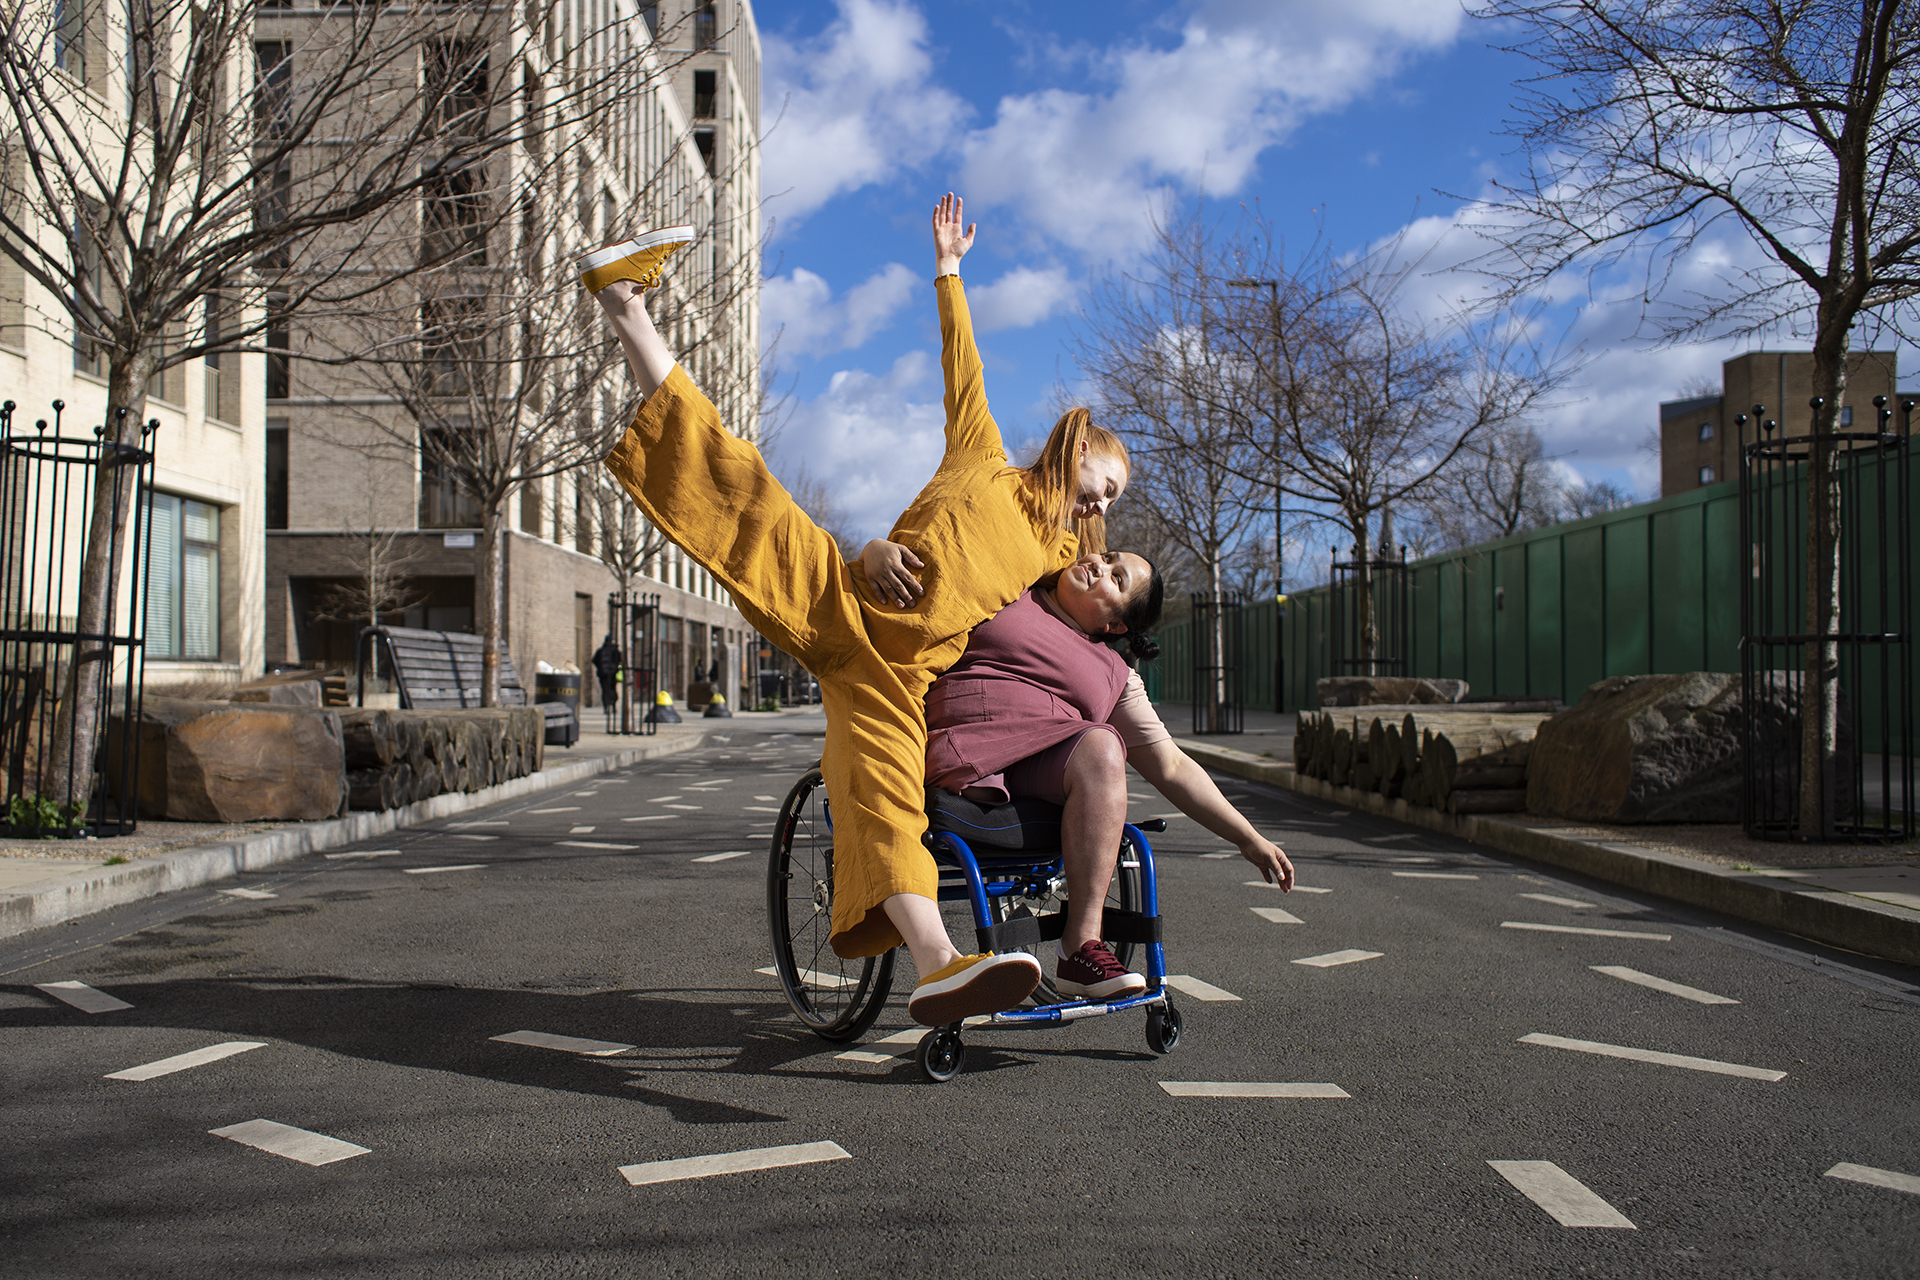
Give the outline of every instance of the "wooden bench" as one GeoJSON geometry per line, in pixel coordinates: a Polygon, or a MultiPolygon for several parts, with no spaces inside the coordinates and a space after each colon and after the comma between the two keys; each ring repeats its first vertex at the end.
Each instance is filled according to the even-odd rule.
{"type": "MultiPolygon", "coordinates": [[[[376,646],[385,652],[404,710],[437,710],[481,707],[483,640],[478,635],[388,626],[362,627],[359,639],[359,705],[364,706],[365,678],[376,646]]],[[[572,709],[563,702],[537,703],[545,715],[548,744],[571,746],[578,736],[578,723],[572,709]]],[[[528,706],[530,699],[508,652],[500,651],[498,706],[528,706]]]]}

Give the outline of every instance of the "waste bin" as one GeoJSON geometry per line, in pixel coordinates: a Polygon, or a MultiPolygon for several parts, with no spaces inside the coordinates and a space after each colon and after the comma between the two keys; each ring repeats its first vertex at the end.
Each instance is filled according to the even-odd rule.
{"type": "Polygon", "coordinates": [[[545,745],[571,747],[578,740],[582,679],[581,674],[561,672],[539,672],[534,677],[534,704],[560,703],[567,706],[571,713],[571,722],[564,725],[550,722],[545,738],[545,745]]]}

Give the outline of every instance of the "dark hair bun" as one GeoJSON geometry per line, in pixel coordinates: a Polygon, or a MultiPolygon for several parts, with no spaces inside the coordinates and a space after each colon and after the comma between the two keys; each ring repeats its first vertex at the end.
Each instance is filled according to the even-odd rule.
{"type": "Polygon", "coordinates": [[[1128,632],[1126,638],[1128,653],[1135,662],[1155,660],[1159,655],[1162,649],[1156,639],[1142,632],[1128,632]]]}

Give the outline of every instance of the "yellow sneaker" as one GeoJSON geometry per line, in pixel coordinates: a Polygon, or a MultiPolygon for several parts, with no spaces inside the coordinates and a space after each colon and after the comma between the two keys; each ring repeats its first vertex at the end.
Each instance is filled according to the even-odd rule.
{"type": "Polygon", "coordinates": [[[583,284],[590,293],[596,293],[618,280],[633,280],[644,290],[658,284],[665,260],[693,239],[693,228],[686,226],[659,229],[644,233],[632,239],[593,251],[575,263],[583,284]]]}
{"type": "Polygon", "coordinates": [[[909,1016],[921,1025],[942,1026],[970,1017],[1001,1012],[1015,1007],[1036,989],[1043,973],[1037,960],[1023,951],[1001,954],[964,956],[924,978],[916,987],[908,1005],[909,1016]]]}

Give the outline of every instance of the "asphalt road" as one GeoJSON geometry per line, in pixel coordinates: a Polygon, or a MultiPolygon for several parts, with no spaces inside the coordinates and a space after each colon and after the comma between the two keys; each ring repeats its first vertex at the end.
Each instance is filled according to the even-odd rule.
{"type": "MultiPolygon", "coordinates": [[[[1403,1276],[1912,1276],[1920,1272],[1920,974],[1626,895],[1424,833],[1233,781],[1226,787],[1293,854],[1309,894],[1249,885],[1250,868],[1184,819],[1158,840],[1170,971],[1225,999],[1176,994],[1187,1034],[1169,1057],[1149,1053],[1139,1012],[1043,1031],[971,1030],[966,1073],[944,1086],[923,1082],[900,1033],[910,964],[865,1047],[821,1043],[795,1023],[772,976],[764,918],[765,849],[779,797],[819,753],[817,721],[743,722],[731,741],[220,886],[183,893],[0,944],[0,1055],[5,1077],[0,1273],[24,1276],[1202,1275],[1403,1276]],[[653,1163],[789,1147],[840,1158],[687,1179],[653,1163]],[[1320,1096],[1178,1096],[1164,1084],[1317,1085],[1320,1096]],[[218,1045],[228,1055],[141,1080],[108,1076],[218,1045]],[[606,1042],[600,1055],[494,1038],[524,1032],[606,1042]],[[88,991],[57,983],[79,983],[130,1007],[87,1013],[88,991]],[[1370,956],[1328,966],[1298,963],[1344,951],[1370,956]],[[1634,974],[1693,989],[1691,998],[1629,979],[1634,974]]],[[[1136,818],[1171,809],[1137,782],[1136,818]]]]}

